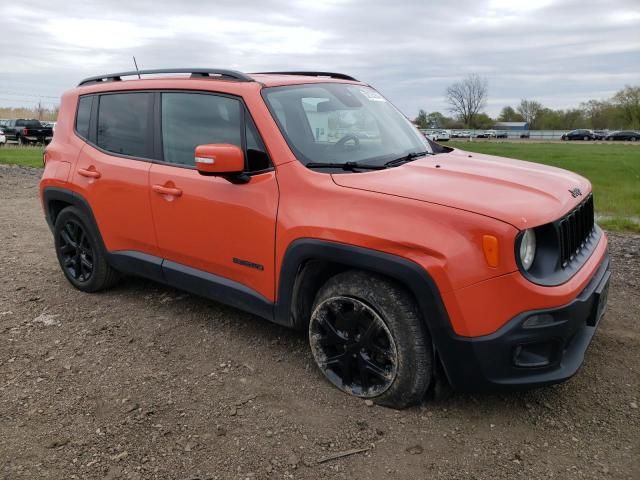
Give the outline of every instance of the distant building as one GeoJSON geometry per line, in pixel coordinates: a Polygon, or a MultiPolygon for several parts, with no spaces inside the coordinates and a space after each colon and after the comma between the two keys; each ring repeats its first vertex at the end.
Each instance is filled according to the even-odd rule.
{"type": "Polygon", "coordinates": [[[493,128],[497,130],[522,131],[529,130],[529,126],[527,122],[496,122],[493,128]]]}

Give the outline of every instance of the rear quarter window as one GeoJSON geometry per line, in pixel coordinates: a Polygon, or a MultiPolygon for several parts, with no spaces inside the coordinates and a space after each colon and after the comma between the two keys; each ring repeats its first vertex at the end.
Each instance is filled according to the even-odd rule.
{"type": "Polygon", "coordinates": [[[77,113],[76,118],[76,130],[78,134],[85,139],[89,139],[89,127],[91,111],[91,106],[93,98],[92,96],[87,96],[83,97],[80,97],[78,105],[77,113]]]}

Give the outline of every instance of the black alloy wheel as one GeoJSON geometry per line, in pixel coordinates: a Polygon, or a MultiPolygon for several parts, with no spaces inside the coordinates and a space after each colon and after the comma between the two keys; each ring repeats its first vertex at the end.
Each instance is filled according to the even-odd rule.
{"type": "Polygon", "coordinates": [[[389,329],[379,314],[371,307],[359,299],[345,296],[336,296],[327,299],[318,304],[312,314],[309,326],[309,337],[312,353],[320,369],[330,382],[341,390],[352,395],[365,398],[377,397],[385,392],[394,382],[397,372],[398,361],[396,345],[389,329]]]}
{"type": "Polygon", "coordinates": [[[67,275],[76,281],[82,283],[88,282],[92,277],[94,270],[94,253],[89,238],[82,225],[73,219],[69,219],[59,231],[58,245],[60,262],[67,275]]]}

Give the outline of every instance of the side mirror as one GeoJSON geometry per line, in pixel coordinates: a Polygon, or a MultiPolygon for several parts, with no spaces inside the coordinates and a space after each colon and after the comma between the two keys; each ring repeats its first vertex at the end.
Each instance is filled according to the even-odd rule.
{"type": "Polygon", "coordinates": [[[195,147],[195,163],[197,171],[202,175],[209,176],[221,176],[233,183],[246,183],[251,179],[248,175],[244,173],[244,154],[241,148],[235,145],[227,144],[206,144],[195,147]]]}

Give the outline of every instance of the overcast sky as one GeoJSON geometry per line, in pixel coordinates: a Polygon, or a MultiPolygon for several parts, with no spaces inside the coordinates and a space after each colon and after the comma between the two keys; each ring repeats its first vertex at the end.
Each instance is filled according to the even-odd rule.
{"type": "Polygon", "coordinates": [[[521,98],[535,99],[555,109],[576,106],[583,100],[607,98],[626,84],[640,85],[640,0],[431,0],[300,0],[296,1],[260,0],[31,0],[27,2],[9,1],[0,2],[0,106],[33,105],[39,98],[52,105],[63,91],[73,87],[83,77],[132,69],[132,55],[136,55],[140,68],[187,67],[213,67],[238,69],[246,72],[284,69],[337,71],[347,73],[373,85],[412,118],[421,107],[430,112],[447,109],[443,96],[446,86],[475,71],[489,80],[488,114],[496,115],[505,104],[517,104],[521,98]]]}

